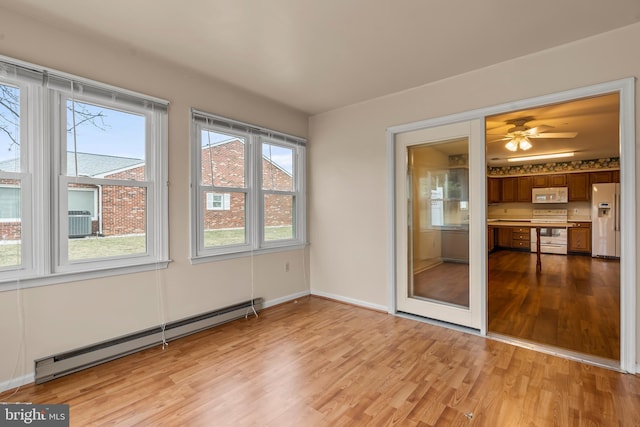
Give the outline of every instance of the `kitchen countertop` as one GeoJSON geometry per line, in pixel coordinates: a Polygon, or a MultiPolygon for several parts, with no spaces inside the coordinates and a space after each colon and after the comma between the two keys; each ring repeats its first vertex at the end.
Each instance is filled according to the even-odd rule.
{"type": "Polygon", "coordinates": [[[584,221],[571,221],[554,223],[544,222],[537,222],[533,220],[529,219],[525,220],[513,219],[489,219],[487,221],[488,225],[496,226],[511,227],[524,227],[535,228],[539,227],[544,228],[555,228],[574,227],[576,222],[586,222],[584,221]]]}

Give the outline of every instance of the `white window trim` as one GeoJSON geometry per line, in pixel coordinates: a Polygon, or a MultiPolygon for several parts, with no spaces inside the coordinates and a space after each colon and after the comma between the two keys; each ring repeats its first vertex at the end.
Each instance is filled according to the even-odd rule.
{"type": "Polygon", "coordinates": [[[215,115],[192,109],[191,144],[191,201],[190,205],[191,251],[190,259],[193,264],[265,253],[300,249],[306,246],[305,156],[306,152],[306,139],[293,136],[215,115]],[[239,137],[246,141],[245,154],[245,188],[219,187],[200,185],[202,148],[201,135],[203,129],[239,137]],[[246,244],[231,245],[213,248],[203,246],[204,215],[203,196],[205,192],[242,192],[246,194],[245,221],[246,244]],[[262,143],[269,143],[294,148],[294,178],[295,187],[292,191],[262,190],[262,143]],[[263,221],[264,213],[263,196],[267,193],[294,195],[295,201],[295,209],[293,213],[294,239],[264,241],[263,221]]]}
{"type": "MultiPolygon", "coordinates": [[[[0,223],[2,223],[21,222],[21,217],[14,217],[4,218],[0,217],[0,223]]],[[[5,188],[20,189],[21,187],[20,185],[4,184],[0,184],[0,189],[5,188]]],[[[5,178],[4,174],[0,172],[0,179],[13,179],[11,178],[5,178]]],[[[22,191],[19,193],[22,194],[22,191]]]]}
{"type": "MultiPolygon", "coordinates": [[[[93,193],[93,209],[94,215],[92,215],[91,220],[93,221],[97,221],[100,214],[99,209],[98,197],[99,197],[97,188],[72,188],[71,191],[84,192],[89,192],[93,193]]],[[[69,207],[68,211],[74,210],[76,210],[69,207]]]]}
{"type": "MultiPolygon", "coordinates": [[[[0,269],[0,291],[39,286],[164,268],[169,264],[168,252],[168,138],[167,101],[9,58],[0,55],[0,68],[15,72],[18,78],[2,76],[0,83],[10,84],[21,88],[21,118],[25,118],[21,125],[21,173],[0,172],[0,178],[20,179],[22,191],[22,265],[18,268],[0,269]],[[69,92],[74,87],[74,98],[116,109],[146,114],[146,180],[141,184],[147,188],[146,230],[147,240],[147,253],[142,256],[134,255],[122,258],[96,259],[66,264],[61,263],[61,242],[66,241],[61,232],[68,228],[67,213],[60,210],[67,206],[59,186],[69,177],[61,177],[61,159],[67,148],[61,144],[60,107],[56,105],[66,88],[69,92]],[[51,122],[51,128],[43,124],[51,122]],[[32,215],[34,211],[39,212],[38,216],[32,215]]],[[[118,180],[116,185],[139,186],[140,181],[118,180]]]]}
{"type": "Polygon", "coordinates": [[[206,210],[211,211],[223,211],[230,210],[230,193],[206,192],[206,210]],[[220,207],[214,206],[215,200],[216,195],[220,197],[219,201],[220,207]]]}

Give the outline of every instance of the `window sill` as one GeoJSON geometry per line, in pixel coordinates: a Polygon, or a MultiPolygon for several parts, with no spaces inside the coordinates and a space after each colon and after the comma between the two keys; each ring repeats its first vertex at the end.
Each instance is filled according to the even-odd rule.
{"type": "Polygon", "coordinates": [[[55,273],[44,276],[35,276],[20,278],[13,278],[0,282],[0,292],[16,290],[71,282],[101,278],[156,270],[161,269],[166,269],[171,260],[166,260],[152,263],[121,267],[114,267],[103,269],[77,272],[67,273],[55,273]]]}
{"type": "Polygon", "coordinates": [[[304,243],[300,244],[295,244],[283,246],[276,246],[267,248],[263,248],[251,251],[244,251],[232,253],[217,254],[193,256],[190,259],[191,264],[196,265],[211,262],[247,257],[255,255],[261,255],[270,253],[274,253],[292,251],[302,250],[306,248],[307,244],[304,243]]]}

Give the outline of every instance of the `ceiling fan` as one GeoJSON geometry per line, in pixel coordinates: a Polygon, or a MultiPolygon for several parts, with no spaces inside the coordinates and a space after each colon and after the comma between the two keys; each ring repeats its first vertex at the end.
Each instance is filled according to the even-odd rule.
{"type": "Polygon", "coordinates": [[[507,132],[504,138],[498,139],[501,141],[508,141],[505,146],[509,151],[515,152],[519,149],[525,151],[533,147],[529,138],[573,138],[577,136],[577,132],[560,132],[554,133],[548,131],[554,127],[546,125],[541,125],[534,127],[530,127],[526,126],[527,123],[534,120],[534,117],[525,117],[508,120],[504,123],[508,125],[514,125],[507,132]]]}

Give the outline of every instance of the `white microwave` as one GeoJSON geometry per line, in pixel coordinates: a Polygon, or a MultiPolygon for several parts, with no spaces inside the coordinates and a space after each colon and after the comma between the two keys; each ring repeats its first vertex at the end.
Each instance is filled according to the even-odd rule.
{"type": "Polygon", "coordinates": [[[568,203],[568,187],[552,187],[550,188],[532,188],[532,203],[568,203]]]}

